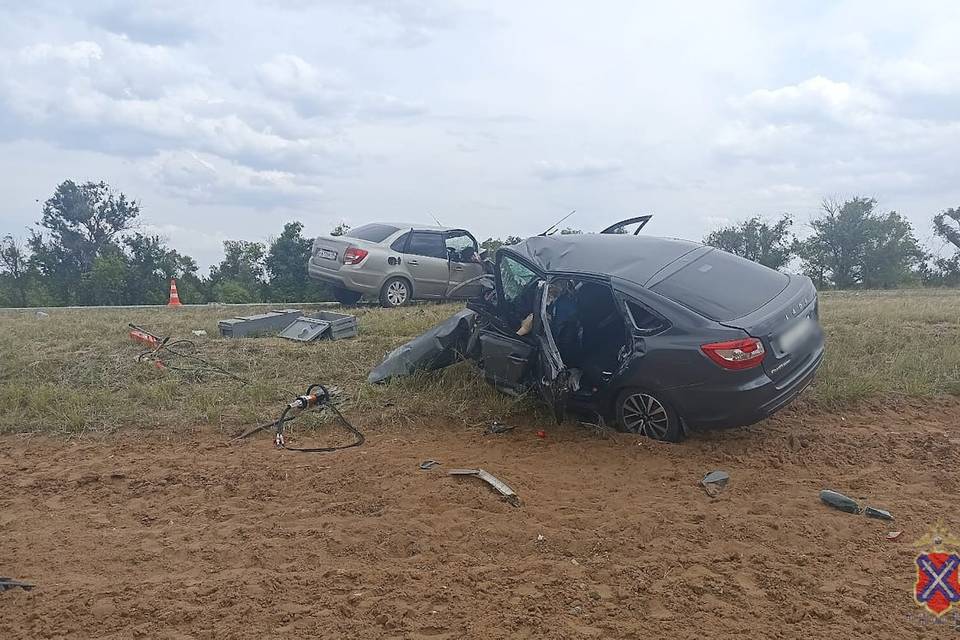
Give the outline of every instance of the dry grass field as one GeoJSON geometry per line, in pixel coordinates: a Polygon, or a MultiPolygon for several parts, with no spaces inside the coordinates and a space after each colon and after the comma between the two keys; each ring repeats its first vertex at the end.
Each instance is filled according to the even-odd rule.
{"type": "MultiPolygon", "coordinates": [[[[173,431],[204,426],[233,430],[272,418],[281,403],[313,381],[341,387],[344,410],[413,427],[426,416],[456,424],[478,424],[491,419],[538,416],[539,408],[534,402],[510,400],[487,387],[469,363],[386,386],[367,386],[365,375],[390,350],[450,315],[458,306],[430,304],[392,310],[367,307],[353,310],[361,324],[359,338],[336,342],[298,343],[276,338],[229,340],[217,337],[218,319],[261,311],[257,309],[203,307],[120,310],[50,310],[50,318],[39,319],[30,313],[0,313],[0,432],[83,433],[143,427],[173,431]],[[127,337],[129,321],[160,335],[193,339],[200,354],[249,382],[243,384],[221,374],[204,374],[199,381],[193,374],[158,370],[136,360],[142,349],[127,337]],[[190,331],[203,328],[208,337],[194,338],[190,331]]],[[[883,405],[908,399],[960,395],[960,291],[912,291],[900,292],[825,293],[821,295],[822,320],[828,336],[828,355],[818,380],[800,402],[815,409],[835,410],[860,402],[877,402],[883,405]]]]}

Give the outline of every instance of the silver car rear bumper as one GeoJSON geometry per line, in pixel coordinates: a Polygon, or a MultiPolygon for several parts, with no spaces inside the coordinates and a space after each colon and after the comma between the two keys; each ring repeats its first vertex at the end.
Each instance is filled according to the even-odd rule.
{"type": "Polygon", "coordinates": [[[308,264],[308,273],[311,278],[342,288],[358,292],[369,293],[379,293],[382,283],[382,277],[378,275],[363,274],[362,264],[355,268],[347,265],[341,265],[339,270],[332,270],[315,263],[312,257],[308,264]]]}

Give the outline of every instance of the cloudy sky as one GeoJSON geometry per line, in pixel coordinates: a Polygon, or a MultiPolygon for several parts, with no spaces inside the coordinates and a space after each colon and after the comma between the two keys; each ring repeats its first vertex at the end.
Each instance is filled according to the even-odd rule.
{"type": "Polygon", "coordinates": [[[960,3],[954,2],[582,2],[522,2],[430,0],[290,0],[175,2],[0,0],[0,233],[18,233],[39,218],[40,204],[62,179],[103,180],[141,201],[145,227],[207,265],[217,260],[223,239],[266,240],[290,220],[302,220],[309,235],[326,232],[339,221],[406,220],[465,226],[481,236],[536,233],[573,208],[572,226],[594,231],[622,217],[653,212],[649,233],[699,239],[716,224],[756,214],[794,213],[800,233],[824,196],[871,195],[912,219],[919,237],[936,251],[929,220],[940,209],[960,204],[960,3]]]}

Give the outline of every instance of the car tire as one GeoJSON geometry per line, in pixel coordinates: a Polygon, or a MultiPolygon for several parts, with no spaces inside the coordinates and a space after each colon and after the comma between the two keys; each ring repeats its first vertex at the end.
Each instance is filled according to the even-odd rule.
{"type": "Polygon", "coordinates": [[[353,305],[357,303],[362,296],[362,293],[339,287],[334,287],[333,293],[336,300],[342,304],[347,305],[353,305]]]}
{"type": "Polygon", "coordinates": [[[382,307],[387,308],[394,308],[403,306],[408,304],[412,296],[410,283],[405,278],[399,277],[393,277],[386,280],[381,288],[379,299],[382,307]]]}
{"type": "Polygon", "coordinates": [[[679,442],[686,436],[680,417],[670,405],[655,394],[636,388],[627,388],[618,395],[615,406],[618,426],[622,431],[646,436],[656,440],[670,442],[679,442]]]}

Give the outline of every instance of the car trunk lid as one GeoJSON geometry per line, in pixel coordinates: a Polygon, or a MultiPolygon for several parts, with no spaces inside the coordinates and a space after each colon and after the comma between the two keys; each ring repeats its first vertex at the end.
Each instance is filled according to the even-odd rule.
{"type": "Polygon", "coordinates": [[[817,295],[811,280],[804,276],[790,276],[790,282],[779,295],[754,311],[737,319],[721,322],[726,326],[739,329],[762,341],[767,354],[763,361],[764,370],[775,383],[785,380],[804,365],[822,339],[822,332],[819,325],[817,295]]]}
{"type": "Polygon", "coordinates": [[[330,270],[338,270],[342,267],[344,252],[349,248],[354,247],[370,249],[378,244],[364,240],[342,236],[318,236],[314,241],[312,249],[311,258],[314,264],[330,270]]]}

